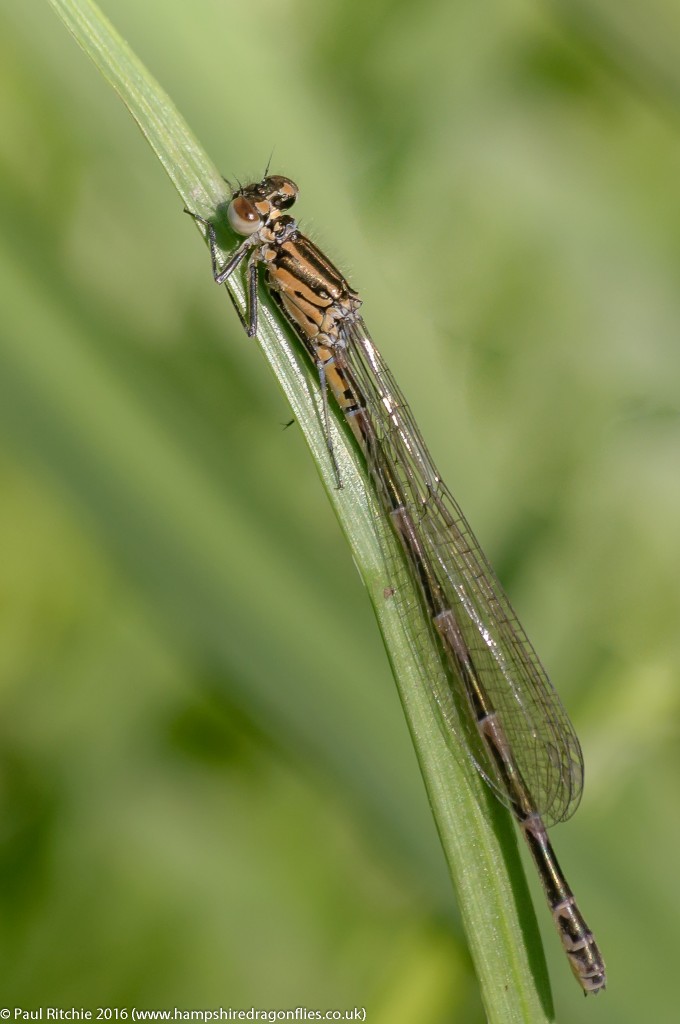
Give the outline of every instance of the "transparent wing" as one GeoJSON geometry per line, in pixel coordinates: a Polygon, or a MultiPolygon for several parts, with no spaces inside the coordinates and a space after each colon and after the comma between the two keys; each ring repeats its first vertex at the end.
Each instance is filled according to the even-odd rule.
{"type": "MultiPolygon", "coordinates": [[[[428,558],[449,601],[479,679],[494,706],[535,807],[549,824],[565,820],[577,809],[583,786],[583,762],[580,744],[566,712],[520,622],[459,507],[438,474],[402,394],[382,358],[374,346],[360,317],[343,327],[347,364],[363,397],[377,437],[381,457],[387,461],[402,490],[404,503],[419,531],[428,558]]],[[[450,727],[466,741],[474,763],[504,804],[510,801],[480,738],[471,709],[447,681],[433,680],[434,695],[450,727]]]]}

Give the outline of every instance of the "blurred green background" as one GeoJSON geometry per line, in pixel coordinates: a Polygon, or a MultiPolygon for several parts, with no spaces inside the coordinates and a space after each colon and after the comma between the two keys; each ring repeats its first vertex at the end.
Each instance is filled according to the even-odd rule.
{"type": "MultiPolygon", "coordinates": [[[[484,1019],[443,858],[372,611],[302,442],[276,384],[209,273],[208,257],[171,186],[126,111],[45,3],[10,1],[0,15],[0,682],[0,1000],[4,1006],[366,1007],[371,1024],[473,1022],[484,1019]]],[[[576,819],[553,834],[561,860],[606,956],[610,989],[596,1001],[579,996],[532,876],[560,1020],[677,1021],[678,881],[678,623],[680,608],[680,12],[669,0],[620,4],[330,0],[106,1],[103,9],[164,86],[227,177],[259,177],[274,147],[272,169],[299,182],[301,225],[335,258],[364,297],[366,320],[408,396],[438,463],[496,566],[556,683],[582,738],[587,767],[585,798],[576,819]]]]}

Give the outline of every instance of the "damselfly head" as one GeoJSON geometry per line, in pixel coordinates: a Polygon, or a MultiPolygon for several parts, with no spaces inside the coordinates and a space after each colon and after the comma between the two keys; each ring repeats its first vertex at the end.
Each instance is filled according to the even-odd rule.
{"type": "Polygon", "coordinates": [[[252,235],[270,219],[275,218],[281,212],[290,208],[296,200],[299,192],[297,185],[288,178],[281,176],[269,176],[256,183],[250,184],[240,188],[235,192],[227,212],[230,225],[237,234],[245,236],[252,235]]]}

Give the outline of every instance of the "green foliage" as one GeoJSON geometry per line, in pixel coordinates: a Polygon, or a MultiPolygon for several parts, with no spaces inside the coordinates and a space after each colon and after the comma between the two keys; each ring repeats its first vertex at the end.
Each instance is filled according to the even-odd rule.
{"type": "MultiPolygon", "coordinates": [[[[129,118],[50,12],[16,2],[0,16],[1,133],[0,368],[2,592],[0,630],[3,845],[0,878],[3,997],[7,1005],[354,1006],[389,1024],[481,1019],[475,983],[406,729],[365,597],[295,427],[283,432],[289,409],[208,273],[205,252],[129,118]]],[[[368,324],[406,390],[436,457],[517,603],[582,735],[588,767],[585,804],[555,842],[611,969],[610,989],[594,1003],[580,998],[541,904],[538,908],[562,1019],[669,1020],[679,890],[668,871],[677,837],[678,477],[678,144],[674,114],[672,5],[601,7],[594,26],[576,5],[470,7],[441,3],[135,4],[111,0],[105,11],[162,83],[228,177],[258,175],[274,146],[273,168],[299,181],[302,224],[338,259],[364,297],[368,324]]]]}

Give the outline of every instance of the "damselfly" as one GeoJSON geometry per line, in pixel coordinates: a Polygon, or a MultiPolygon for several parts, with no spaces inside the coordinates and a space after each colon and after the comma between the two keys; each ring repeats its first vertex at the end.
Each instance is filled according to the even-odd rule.
{"type": "MultiPolygon", "coordinates": [[[[605,989],[605,964],[559,865],[547,835],[546,825],[567,819],[577,808],[584,784],[581,747],[567,715],[519,621],[459,507],[441,479],[398,386],[371,339],[360,314],[361,299],[327,257],[297,227],[296,220],[287,212],[298,198],[298,186],[283,176],[265,176],[261,181],[237,189],[228,207],[228,222],[244,240],[222,267],[214,227],[208,220],[191,213],[208,231],[214,280],[223,285],[244,261],[247,265],[247,316],[238,313],[249,336],[256,334],[258,322],[258,267],[264,267],[264,283],[318,370],[326,413],[329,390],[362,450],[383,511],[399,541],[432,634],[447,664],[445,685],[433,680],[433,693],[446,728],[465,740],[476,768],[515,817],[537,867],[554,921],[572,969],[585,994],[605,989]]],[[[326,421],[329,452],[334,453],[326,421]]]]}

